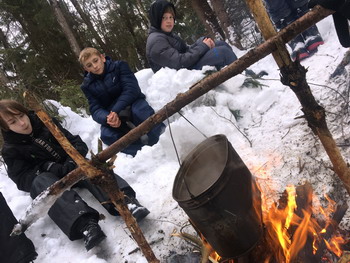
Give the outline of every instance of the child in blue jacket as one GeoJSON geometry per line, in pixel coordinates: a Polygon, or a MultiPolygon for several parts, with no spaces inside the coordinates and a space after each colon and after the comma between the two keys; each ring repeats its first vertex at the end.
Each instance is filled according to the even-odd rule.
{"type": "MultiPolygon", "coordinates": [[[[88,100],[89,105],[89,109],[93,119],[101,125],[101,139],[106,145],[110,145],[126,134],[131,129],[137,126],[149,117],[154,114],[154,110],[145,99],[145,95],[141,91],[136,78],[126,62],[122,61],[113,61],[110,57],[106,57],[94,48],[88,47],[81,51],[79,61],[86,71],[83,83],[80,87],[88,100]]],[[[143,136],[138,140],[121,151],[134,156],[145,145],[153,145],[158,142],[160,135],[164,129],[164,123],[156,125],[146,136],[143,136]]]]}

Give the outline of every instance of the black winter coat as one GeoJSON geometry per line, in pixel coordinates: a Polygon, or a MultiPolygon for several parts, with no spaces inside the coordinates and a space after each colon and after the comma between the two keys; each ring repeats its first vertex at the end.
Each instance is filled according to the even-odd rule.
{"type": "MultiPolygon", "coordinates": [[[[18,189],[23,191],[30,192],[32,183],[35,177],[46,169],[48,163],[53,162],[61,164],[71,160],[67,153],[63,149],[51,133],[34,113],[33,111],[28,114],[32,125],[33,131],[31,135],[25,135],[16,133],[12,131],[2,131],[4,142],[2,150],[2,155],[7,166],[9,176],[16,184],[18,189]]],[[[70,132],[63,128],[57,120],[53,119],[55,123],[74,147],[75,147],[83,157],[88,153],[88,148],[78,135],[74,136],[70,132]]]]}
{"type": "Polygon", "coordinates": [[[9,236],[15,224],[17,224],[17,221],[1,192],[0,193],[0,242],[1,246],[0,253],[0,262],[15,263],[27,263],[32,260],[37,256],[34,246],[31,240],[23,233],[18,236],[9,236]]]}

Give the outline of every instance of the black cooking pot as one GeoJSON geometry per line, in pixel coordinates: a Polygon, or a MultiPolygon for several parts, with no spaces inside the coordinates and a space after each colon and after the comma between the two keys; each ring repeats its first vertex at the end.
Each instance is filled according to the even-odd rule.
{"type": "Polygon", "coordinates": [[[262,234],[261,201],[260,191],[257,189],[255,181],[248,169],[227,139],[224,135],[216,135],[207,139],[201,143],[186,157],[179,170],[174,181],[173,192],[173,197],[179,204],[190,218],[196,229],[200,232],[219,255],[224,258],[238,258],[251,250],[258,241],[262,234]]]}

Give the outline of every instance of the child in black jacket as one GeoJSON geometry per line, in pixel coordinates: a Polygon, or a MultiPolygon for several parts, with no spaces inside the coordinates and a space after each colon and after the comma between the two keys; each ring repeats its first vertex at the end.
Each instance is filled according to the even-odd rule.
{"type": "MultiPolygon", "coordinates": [[[[76,168],[76,164],[69,156],[46,127],[34,113],[15,101],[11,100],[0,100],[0,126],[4,140],[4,144],[2,150],[2,155],[7,167],[8,175],[16,184],[19,190],[29,192],[33,199],[57,181],[76,168]]],[[[48,214],[61,230],[72,240],[83,238],[87,251],[98,244],[106,237],[98,224],[99,214],[96,210],[92,208],[73,190],[67,190],[56,201],[49,211],[48,214]]],[[[124,193],[127,201],[134,210],[130,209],[136,219],[140,220],[146,216],[150,211],[140,205],[135,198],[135,193],[125,180],[115,174],[116,179],[120,188],[124,193]]],[[[98,187],[85,180],[79,182],[76,186],[87,188],[103,205],[111,214],[118,215],[118,213],[112,204],[108,200],[108,196],[98,187]]],[[[82,156],[86,155],[88,151],[87,145],[81,139],[79,135],[73,135],[67,130],[62,127],[58,121],[54,119],[53,121],[82,156]]]]}

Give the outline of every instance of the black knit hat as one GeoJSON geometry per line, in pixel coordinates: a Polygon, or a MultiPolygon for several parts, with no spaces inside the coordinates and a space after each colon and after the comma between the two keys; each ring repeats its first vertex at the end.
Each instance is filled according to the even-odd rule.
{"type": "Polygon", "coordinates": [[[156,1],[152,3],[149,12],[149,16],[151,24],[151,26],[152,26],[158,29],[161,29],[162,16],[163,16],[165,10],[169,5],[173,10],[176,17],[176,13],[175,8],[173,4],[165,0],[156,0],[156,1]]]}

